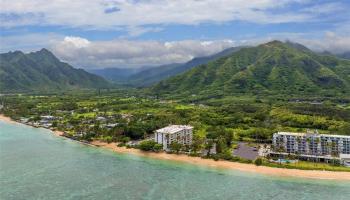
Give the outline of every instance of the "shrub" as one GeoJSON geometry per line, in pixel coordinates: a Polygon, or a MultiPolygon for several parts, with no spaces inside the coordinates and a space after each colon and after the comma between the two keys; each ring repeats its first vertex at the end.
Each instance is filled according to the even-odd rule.
{"type": "Polygon", "coordinates": [[[155,141],[147,140],[148,141],[143,141],[139,144],[139,148],[144,151],[153,151],[154,149],[154,147],[157,143],[155,141]]]}
{"type": "Polygon", "coordinates": [[[162,144],[155,144],[153,147],[153,151],[158,152],[162,150],[163,146],[162,144]]]}
{"type": "Polygon", "coordinates": [[[255,165],[259,166],[262,165],[262,161],[263,163],[262,158],[258,158],[254,161],[255,165]]]}
{"type": "Polygon", "coordinates": [[[179,153],[179,152],[182,148],[183,147],[182,144],[176,142],[172,142],[170,145],[170,149],[174,152],[179,153]]]}
{"type": "Polygon", "coordinates": [[[130,141],[130,138],[128,137],[123,136],[118,138],[117,139],[118,142],[126,143],[130,141]]]}
{"type": "Polygon", "coordinates": [[[125,146],[125,143],[119,143],[118,142],[117,147],[121,147],[125,146]]]}
{"type": "Polygon", "coordinates": [[[224,160],[232,160],[233,157],[229,151],[226,152],[218,154],[219,157],[224,160]]]}

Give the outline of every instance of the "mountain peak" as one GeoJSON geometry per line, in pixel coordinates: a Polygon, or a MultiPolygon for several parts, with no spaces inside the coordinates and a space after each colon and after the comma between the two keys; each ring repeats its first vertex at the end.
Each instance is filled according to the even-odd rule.
{"type": "Polygon", "coordinates": [[[17,50],[15,51],[10,51],[10,52],[6,54],[7,53],[1,54],[3,55],[7,54],[6,55],[16,56],[25,55],[22,51],[17,50]]]}
{"type": "Polygon", "coordinates": [[[279,40],[272,40],[272,41],[265,43],[267,44],[274,45],[278,45],[283,44],[285,43],[279,40]]]}
{"type": "Polygon", "coordinates": [[[296,49],[302,51],[311,51],[311,50],[304,46],[304,45],[287,40],[288,41],[284,42],[278,40],[274,40],[269,42],[268,42],[264,44],[262,44],[262,46],[271,47],[282,47],[287,48],[287,47],[296,49]]]}
{"type": "Polygon", "coordinates": [[[162,94],[176,93],[181,95],[186,94],[198,94],[206,96],[212,96],[212,94],[225,95],[239,93],[282,93],[288,91],[289,94],[318,94],[330,92],[344,92],[349,91],[350,84],[349,73],[350,62],[339,60],[335,58],[323,57],[310,51],[306,51],[307,48],[299,44],[275,40],[255,47],[244,48],[226,58],[214,62],[210,62],[204,66],[198,66],[187,72],[175,77],[166,80],[156,85],[152,88],[155,93],[162,94]]]}
{"type": "Polygon", "coordinates": [[[37,53],[43,55],[47,55],[55,57],[53,53],[47,49],[45,48],[43,48],[39,51],[33,53],[37,53]]]}
{"type": "Polygon", "coordinates": [[[19,51],[0,54],[0,58],[5,61],[0,63],[1,78],[0,83],[0,91],[47,91],[63,89],[96,88],[104,88],[109,87],[109,83],[101,77],[91,74],[83,70],[74,68],[68,64],[62,62],[57,58],[47,49],[42,49],[38,51],[25,54],[19,51]]]}
{"type": "Polygon", "coordinates": [[[45,53],[51,53],[48,49],[44,48],[43,48],[38,52],[45,53]]]}
{"type": "Polygon", "coordinates": [[[264,44],[261,45],[268,46],[282,46],[283,45],[284,47],[285,43],[283,42],[278,40],[275,40],[268,42],[264,44]]]}
{"type": "Polygon", "coordinates": [[[41,50],[34,52],[29,53],[28,55],[31,56],[32,59],[41,60],[45,59],[48,60],[55,61],[59,61],[59,60],[52,52],[45,48],[42,48],[41,50]]]}

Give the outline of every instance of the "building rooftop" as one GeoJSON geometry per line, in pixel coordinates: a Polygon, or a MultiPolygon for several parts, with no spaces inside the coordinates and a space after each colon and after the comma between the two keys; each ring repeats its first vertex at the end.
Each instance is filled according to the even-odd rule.
{"type": "Polygon", "coordinates": [[[350,138],[350,136],[344,135],[337,135],[325,134],[309,133],[305,133],[289,132],[278,132],[275,134],[281,135],[285,135],[300,136],[300,137],[302,136],[311,135],[315,135],[323,137],[327,137],[342,138],[350,138]]]}
{"type": "Polygon", "coordinates": [[[50,115],[42,115],[41,118],[54,118],[54,116],[50,115]]]}
{"type": "Polygon", "coordinates": [[[193,127],[192,126],[184,125],[169,125],[169,126],[156,130],[156,132],[163,133],[167,133],[172,134],[183,130],[185,129],[189,130],[187,129],[193,129],[193,127]]]}

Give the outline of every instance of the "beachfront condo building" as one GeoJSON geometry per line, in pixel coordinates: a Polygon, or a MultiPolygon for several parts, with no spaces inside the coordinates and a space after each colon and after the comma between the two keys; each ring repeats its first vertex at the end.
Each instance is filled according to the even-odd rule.
{"type": "Polygon", "coordinates": [[[336,159],[340,159],[350,154],[350,136],[339,135],[319,134],[316,132],[301,133],[283,132],[278,132],[273,135],[273,150],[275,154],[294,154],[302,157],[309,158],[319,158],[325,161],[336,158],[336,159]]]}
{"type": "Polygon", "coordinates": [[[169,125],[169,126],[156,130],[154,140],[158,143],[163,145],[163,150],[168,150],[170,146],[171,143],[175,142],[179,143],[183,145],[190,145],[192,144],[193,132],[193,128],[192,126],[182,125],[169,125]]]}

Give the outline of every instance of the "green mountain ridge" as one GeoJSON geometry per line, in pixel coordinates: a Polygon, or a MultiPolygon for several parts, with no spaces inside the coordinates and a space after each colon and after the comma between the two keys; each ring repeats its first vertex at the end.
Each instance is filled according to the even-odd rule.
{"type": "Polygon", "coordinates": [[[62,62],[54,56],[51,52],[46,49],[41,49],[43,50],[26,54],[20,51],[18,51],[0,54],[0,92],[41,91],[46,91],[57,90],[72,89],[95,88],[106,88],[110,85],[107,81],[100,77],[89,73],[81,69],[76,69],[66,63],[62,62]]]}
{"type": "Polygon", "coordinates": [[[144,66],[140,68],[135,69],[121,68],[110,68],[90,70],[88,71],[90,72],[103,77],[108,80],[120,85],[136,87],[148,87],[160,81],[182,73],[195,67],[199,65],[204,64],[222,57],[229,55],[234,52],[244,47],[231,47],[215,54],[207,56],[200,57],[196,57],[185,63],[174,63],[152,67],[148,66],[144,66]]]}
{"type": "Polygon", "coordinates": [[[226,56],[241,49],[242,47],[231,47],[215,54],[209,56],[199,57],[194,58],[189,61],[185,63],[177,63],[159,66],[141,71],[129,77],[130,82],[129,80],[128,84],[138,87],[148,87],[158,82],[174,76],[185,72],[199,65],[208,63],[209,62],[226,56]]]}
{"type": "Polygon", "coordinates": [[[221,58],[203,65],[198,66],[180,75],[168,79],[157,84],[151,88],[151,92],[160,95],[192,95],[217,96],[228,96],[240,93],[250,93],[257,94],[262,93],[273,94],[277,93],[294,94],[322,94],[349,93],[350,89],[350,61],[332,56],[326,56],[317,54],[301,45],[288,42],[273,41],[268,43],[253,47],[244,48],[231,54],[230,56],[221,58]]]}

